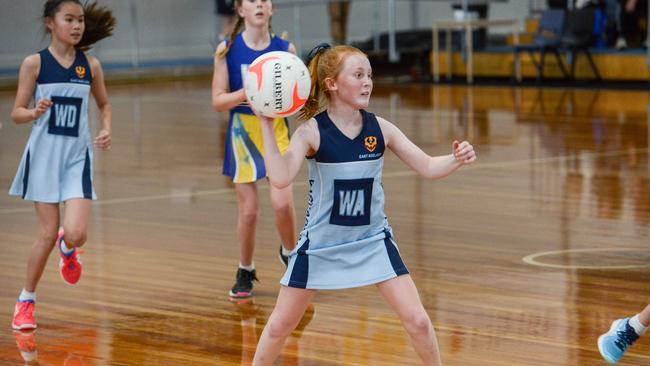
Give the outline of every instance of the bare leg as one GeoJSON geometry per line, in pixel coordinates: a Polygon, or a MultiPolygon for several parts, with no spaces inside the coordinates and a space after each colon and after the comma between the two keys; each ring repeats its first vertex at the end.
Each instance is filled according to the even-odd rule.
{"type": "Polygon", "coordinates": [[[27,266],[27,274],[24,287],[28,292],[34,292],[43,272],[50,254],[54,246],[57,235],[59,223],[59,204],[41,203],[36,202],[35,205],[38,221],[38,232],[37,237],[32,247],[27,266]]]}
{"type": "Polygon", "coordinates": [[[279,292],[276,305],[261,335],[256,351],[253,362],[253,366],[259,366],[272,365],[282,350],[286,339],[296,327],[300,321],[315,292],[314,290],[299,289],[290,287],[282,286],[279,292]]]}
{"type": "Polygon", "coordinates": [[[83,246],[87,239],[87,226],[90,216],[92,201],[88,199],[71,199],[65,202],[65,208],[63,224],[64,230],[64,242],[68,248],[79,247],[83,246]]]}
{"type": "Polygon", "coordinates": [[[415,286],[410,275],[403,275],[378,284],[377,286],[380,292],[394,311],[396,312],[410,337],[414,347],[418,355],[426,366],[438,366],[442,365],[440,354],[436,338],[435,332],[428,315],[422,304],[415,286]]]}
{"type": "Polygon", "coordinates": [[[276,226],[280,236],[283,247],[288,250],[293,250],[296,243],[295,212],[293,202],[292,184],[290,186],[280,189],[270,186],[270,190],[271,202],[275,212],[276,226]]]}
{"type": "Polygon", "coordinates": [[[236,183],[235,187],[238,203],[238,225],[237,229],[240,252],[240,261],[242,265],[248,266],[252,265],[255,246],[255,235],[259,209],[258,208],[258,198],[257,187],[255,183],[236,183]]]}
{"type": "Polygon", "coordinates": [[[646,327],[650,326],[650,305],[649,303],[641,313],[639,313],[639,321],[642,322],[640,323],[646,327]]]}

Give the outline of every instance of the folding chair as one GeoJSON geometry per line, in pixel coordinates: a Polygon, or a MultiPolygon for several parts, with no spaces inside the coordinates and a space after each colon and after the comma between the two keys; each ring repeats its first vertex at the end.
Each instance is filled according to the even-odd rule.
{"type": "Polygon", "coordinates": [[[517,74],[516,70],[520,70],[520,53],[525,51],[529,54],[531,59],[537,70],[537,82],[540,84],[544,77],[545,56],[549,51],[554,54],[562,73],[566,79],[569,77],[559,52],[565,21],[565,11],[561,9],[549,9],[542,12],[541,15],[538,28],[535,34],[533,44],[519,45],[514,47],[514,61],[513,65],[517,74]],[[535,53],[540,52],[540,58],[538,62],[535,58],[535,53]]]}
{"type": "Polygon", "coordinates": [[[596,19],[596,9],[592,7],[584,7],[567,13],[566,27],[561,38],[561,47],[566,49],[569,53],[570,58],[571,70],[570,75],[573,80],[575,77],[575,72],[576,60],[580,53],[584,53],[588,59],[591,68],[597,80],[602,80],[599,72],[594,62],[589,48],[594,45],[596,38],[594,34],[594,27],[596,19]]]}

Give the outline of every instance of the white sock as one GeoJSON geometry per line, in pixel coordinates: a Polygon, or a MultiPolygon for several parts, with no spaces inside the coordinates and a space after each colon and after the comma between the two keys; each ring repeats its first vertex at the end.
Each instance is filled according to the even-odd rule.
{"type": "Polygon", "coordinates": [[[250,272],[251,270],[252,272],[255,268],[254,262],[252,263],[250,264],[252,265],[246,266],[242,265],[240,261],[239,266],[239,268],[244,269],[250,272]]]}
{"type": "Polygon", "coordinates": [[[30,301],[35,302],[35,298],[36,296],[35,292],[30,292],[23,288],[19,296],[18,300],[21,302],[30,301]]]}
{"type": "Polygon", "coordinates": [[[291,252],[291,250],[287,250],[283,245],[281,251],[283,256],[288,257],[291,252]]]}
{"type": "Polygon", "coordinates": [[[629,325],[634,329],[637,334],[637,335],[642,336],[646,331],[647,327],[642,324],[639,319],[639,315],[638,314],[633,317],[629,319],[629,325]]]}
{"type": "Polygon", "coordinates": [[[69,256],[74,251],[74,247],[72,248],[67,248],[69,247],[65,244],[64,240],[61,240],[59,246],[61,251],[64,255],[69,256]]]}

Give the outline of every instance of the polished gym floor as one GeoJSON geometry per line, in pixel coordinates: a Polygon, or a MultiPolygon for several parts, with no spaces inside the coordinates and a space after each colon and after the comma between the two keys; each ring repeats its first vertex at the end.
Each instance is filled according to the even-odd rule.
{"type": "MultiPolygon", "coordinates": [[[[467,139],[474,144],[479,160],[440,181],[424,181],[388,151],[384,173],[386,210],[402,254],[437,331],[444,366],[603,366],[595,341],[614,319],[635,314],[650,301],[650,168],[649,93],[604,90],[410,85],[376,85],[369,110],[397,124],[409,138],[430,154],[449,154],[453,139],[467,139]]],[[[59,278],[56,253],[52,254],[38,289],[37,318],[40,326],[35,333],[14,333],[10,325],[14,303],[23,284],[28,253],[37,231],[33,204],[7,194],[30,131],[30,125],[15,125],[9,117],[15,94],[0,92],[0,251],[3,265],[0,275],[0,365],[22,365],[27,357],[42,365],[249,365],[261,332],[273,308],[283,268],[276,256],[279,243],[268,196],[268,183],[260,182],[261,212],[255,261],[260,280],[251,301],[233,302],[226,295],[234,280],[239,255],[235,234],[237,205],[232,185],[221,174],[226,116],[210,109],[210,80],[109,86],[109,94],[114,113],[113,146],[109,152],[95,152],[95,187],[100,199],[94,203],[83,260],[85,273],[77,286],[68,286],[59,278]]],[[[406,332],[373,286],[350,290],[320,292],[286,345],[278,365],[420,365],[406,332]]],[[[645,337],[629,350],[620,365],[650,365],[650,337],[645,337]]],[[[302,172],[294,185],[298,231],[301,226],[307,198],[306,174],[302,172]]],[[[95,131],[97,118],[94,108],[91,114],[95,131]]]]}

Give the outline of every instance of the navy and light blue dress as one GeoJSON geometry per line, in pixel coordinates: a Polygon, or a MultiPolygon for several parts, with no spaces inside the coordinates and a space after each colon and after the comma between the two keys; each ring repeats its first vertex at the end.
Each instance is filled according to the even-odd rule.
{"type": "Polygon", "coordinates": [[[320,145],[316,154],[308,158],[309,184],[309,198],[304,228],[300,234],[296,248],[291,254],[288,268],[281,282],[285,286],[310,289],[342,289],[374,284],[408,273],[399,253],[396,243],[392,240],[392,232],[384,212],[384,193],[381,181],[385,147],[384,140],[379,124],[374,114],[361,110],[363,123],[361,133],[353,139],[348,138],[332,122],[326,111],[315,116],[320,135],[320,145]]]}
{"type": "Polygon", "coordinates": [[[53,104],[42,116],[33,123],[32,130],[11,188],[8,194],[22,197],[26,200],[48,203],[58,203],[75,198],[96,199],[92,183],[93,167],[93,149],[88,122],[88,106],[92,77],[88,60],[82,51],[77,50],[74,62],[69,68],[64,68],[53,56],[47,48],[39,52],[41,64],[36,83],[34,98],[36,102],[43,98],[51,100],[53,104]]]}
{"type": "MultiPolygon", "coordinates": [[[[230,115],[225,147],[223,174],[231,177],[234,183],[249,183],[262,179],[267,176],[263,158],[263,139],[259,120],[248,106],[240,105],[230,110],[230,115]]],[[[255,50],[247,47],[240,32],[233,40],[232,46],[226,56],[230,91],[236,91],[243,88],[242,72],[247,71],[247,67],[260,55],[273,51],[287,51],[290,43],[272,34],[269,46],[263,50],[255,50]]],[[[287,121],[283,118],[275,118],[274,123],[274,129],[279,151],[284,154],[289,144],[289,133],[287,121]]]]}

